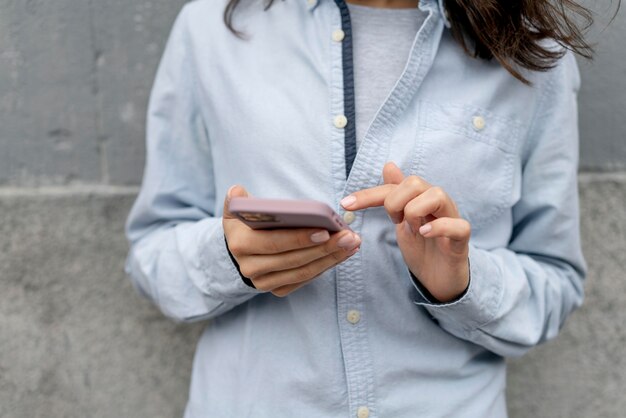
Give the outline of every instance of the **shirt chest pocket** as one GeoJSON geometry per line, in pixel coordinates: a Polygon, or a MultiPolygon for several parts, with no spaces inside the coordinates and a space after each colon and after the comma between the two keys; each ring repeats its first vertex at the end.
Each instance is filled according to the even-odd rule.
{"type": "Polygon", "coordinates": [[[437,104],[424,102],[419,105],[419,120],[416,138],[416,146],[411,167],[412,173],[421,176],[430,183],[442,187],[456,203],[463,218],[467,219],[474,228],[480,228],[496,218],[512,205],[514,198],[514,178],[518,144],[521,132],[521,125],[512,118],[503,117],[483,108],[453,104],[437,104]]]}

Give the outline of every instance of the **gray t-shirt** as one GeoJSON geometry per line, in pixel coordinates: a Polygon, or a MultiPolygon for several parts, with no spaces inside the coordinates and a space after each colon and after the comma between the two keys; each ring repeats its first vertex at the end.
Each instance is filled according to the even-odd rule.
{"type": "Polygon", "coordinates": [[[357,148],[361,143],[364,135],[376,113],[399,78],[405,66],[414,39],[426,16],[424,12],[416,8],[389,9],[358,5],[347,3],[351,19],[353,42],[353,50],[357,148]]]}

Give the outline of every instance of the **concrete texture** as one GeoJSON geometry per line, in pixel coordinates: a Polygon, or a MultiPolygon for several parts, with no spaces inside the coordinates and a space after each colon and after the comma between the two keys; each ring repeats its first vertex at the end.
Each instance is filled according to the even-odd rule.
{"type": "Polygon", "coordinates": [[[186,400],[190,366],[199,328],[190,326],[176,326],[135,293],[123,272],[123,262],[127,249],[123,233],[123,223],[134,194],[100,189],[94,193],[57,191],[46,193],[0,192],[0,375],[0,418],[99,417],[120,418],[181,416],[186,400]]]}
{"type": "Polygon", "coordinates": [[[608,25],[610,18],[615,12],[616,1],[587,1],[587,5],[597,12],[596,23],[589,35],[589,39],[595,46],[596,54],[593,61],[579,60],[582,84],[579,99],[579,109],[581,136],[581,169],[591,171],[626,171],[626,129],[624,123],[626,116],[626,50],[623,45],[626,35],[626,6],[622,1],[622,7],[614,20],[608,25]]]}
{"type": "MultiPolygon", "coordinates": [[[[144,116],[150,88],[161,52],[173,20],[186,0],[99,1],[89,0],[0,0],[0,150],[0,185],[21,186],[92,184],[132,185],[140,182],[144,159],[144,116]]],[[[583,84],[581,94],[581,168],[594,171],[626,170],[626,143],[622,121],[626,115],[626,54],[622,42],[626,34],[626,14],[624,8],[608,28],[604,29],[612,13],[610,1],[589,4],[598,12],[598,24],[590,39],[598,44],[595,63],[580,62],[583,84]]]]}
{"type": "Polygon", "coordinates": [[[110,184],[136,184],[140,181],[144,158],[144,116],[150,88],[163,47],[173,21],[185,0],[106,1],[82,0],[0,0],[0,150],[0,185],[41,186],[95,183],[110,184]]]}
{"type": "MultiPolygon", "coordinates": [[[[163,418],[181,416],[186,399],[192,355],[202,324],[176,325],[166,319],[148,302],[138,297],[121,270],[127,249],[122,232],[122,225],[134,195],[134,189],[103,187],[91,189],[73,187],[41,190],[0,189],[0,418],[77,417],[139,417],[163,418]]],[[[617,418],[625,416],[626,402],[623,392],[626,385],[626,282],[623,278],[626,261],[626,175],[582,175],[581,186],[584,249],[590,268],[585,306],[571,317],[559,338],[512,362],[509,377],[508,398],[512,418],[617,418]]]]}
{"type": "MultiPolygon", "coordinates": [[[[122,227],[140,180],[144,161],[144,114],[155,70],[173,20],[185,0],[54,0],[0,0],[0,233],[0,418],[77,417],[181,417],[186,398],[192,355],[202,325],[174,325],[134,292],[122,269],[127,249],[122,227]]],[[[588,2],[597,12],[598,24],[591,38],[598,45],[595,63],[580,61],[582,84],[580,99],[581,167],[585,171],[625,173],[581,175],[583,244],[590,268],[585,306],[570,318],[560,338],[511,363],[507,396],[512,418],[561,417],[624,417],[626,409],[626,326],[626,281],[623,273],[626,258],[626,52],[622,44],[626,36],[626,12],[624,8],[606,30],[611,3],[588,2]]]]}
{"type": "Polygon", "coordinates": [[[102,182],[112,184],[137,184],[141,178],[144,162],[144,132],[145,110],[156,67],[171,26],[176,15],[186,0],[156,0],[140,1],[116,0],[98,1],[90,0],[93,19],[94,44],[96,53],[96,72],[98,90],[97,99],[99,129],[98,134],[102,150],[102,182]]]}
{"type": "Polygon", "coordinates": [[[0,1],[0,91],[0,184],[63,184],[73,181],[94,182],[100,180],[98,149],[93,133],[96,129],[92,69],[92,51],[88,4],[82,0],[60,2],[30,1],[0,1]]]}
{"type": "Polygon", "coordinates": [[[603,176],[583,175],[581,182],[581,208],[583,248],[590,269],[586,285],[586,299],[583,307],[570,317],[563,331],[556,340],[534,349],[526,356],[511,363],[508,384],[508,401],[512,417],[581,418],[617,418],[626,416],[626,326],[626,279],[626,175],[603,176]]]}

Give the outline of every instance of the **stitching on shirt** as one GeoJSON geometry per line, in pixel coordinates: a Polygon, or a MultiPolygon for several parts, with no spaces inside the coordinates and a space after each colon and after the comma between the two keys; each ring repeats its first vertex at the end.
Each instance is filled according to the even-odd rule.
{"type": "Polygon", "coordinates": [[[459,120],[453,118],[452,122],[446,116],[442,105],[429,101],[422,100],[418,104],[418,109],[419,120],[416,135],[415,154],[411,163],[411,170],[424,178],[425,174],[424,168],[424,146],[427,141],[424,139],[425,131],[444,131],[454,133],[470,140],[474,140],[499,150],[502,154],[502,179],[495,193],[503,198],[494,206],[471,216],[472,228],[478,230],[494,220],[508,208],[506,198],[514,182],[514,164],[517,157],[515,151],[518,145],[521,130],[519,122],[511,118],[497,115],[492,112],[477,106],[454,104],[445,104],[446,109],[452,109],[451,115],[459,115],[459,120]],[[484,132],[476,132],[471,125],[473,115],[485,116],[489,124],[496,125],[493,130],[499,132],[511,132],[507,137],[508,141],[503,141],[484,132]],[[459,126],[458,121],[464,121],[466,126],[459,126]]]}
{"type": "MultiPolygon", "coordinates": [[[[509,190],[508,185],[513,185],[514,167],[514,162],[516,157],[512,154],[503,153],[503,172],[504,178],[497,190],[498,194],[503,197],[501,202],[487,211],[483,210],[480,214],[473,214],[471,217],[471,225],[473,230],[476,231],[493,221],[507,209],[506,197],[509,190]]],[[[412,171],[421,177],[427,177],[422,169],[423,165],[423,145],[424,141],[419,141],[416,145],[416,155],[413,161],[412,171]]],[[[461,198],[458,203],[462,202],[461,198]]]]}
{"type": "MultiPolygon", "coordinates": [[[[495,320],[500,306],[501,306],[505,293],[504,289],[505,283],[501,280],[495,282],[497,287],[498,291],[489,301],[488,304],[491,310],[491,313],[487,320],[484,321],[476,326],[475,329],[479,329],[487,325],[495,320]]],[[[493,276],[500,277],[504,277],[504,273],[500,267],[498,263],[491,263],[495,265],[498,273],[493,276]]]]}
{"type": "MultiPolygon", "coordinates": [[[[382,106],[375,115],[374,122],[379,120],[382,123],[371,123],[364,141],[371,136],[382,136],[376,131],[383,129],[389,131],[394,117],[398,118],[397,108],[404,103],[405,105],[412,99],[411,95],[405,98],[406,103],[402,102],[399,98],[392,94],[394,90],[409,90],[417,79],[423,78],[427,69],[422,68],[422,62],[425,54],[411,54],[407,63],[403,72],[382,106]],[[414,69],[413,75],[408,71],[414,69]]],[[[411,51],[419,51],[425,42],[427,37],[424,35],[434,30],[433,12],[429,10],[429,14],[424,20],[423,26],[417,34],[414,43],[411,48],[411,51]]]]}
{"type": "MultiPolygon", "coordinates": [[[[332,65],[333,57],[333,44],[334,42],[331,37],[327,37],[326,47],[328,53],[324,56],[328,56],[330,61],[330,65],[326,66],[327,70],[327,78],[329,81],[329,93],[327,96],[328,121],[332,120],[334,106],[333,105],[334,94],[333,87],[335,84],[334,69],[336,68],[332,65]]],[[[332,169],[333,173],[330,174],[331,180],[332,196],[344,197],[341,194],[343,191],[341,187],[337,187],[338,182],[336,181],[334,173],[336,165],[341,161],[333,151],[335,144],[333,128],[328,123],[328,137],[330,140],[330,145],[331,151],[329,154],[330,163],[329,165],[332,169]]],[[[320,13],[326,10],[320,5],[320,13]]]]}
{"type": "MultiPolygon", "coordinates": [[[[426,305],[429,308],[433,308],[437,315],[449,324],[453,324],[451,328],[462,330],[465,334],[470,334],[495,320],[504,296],[504,284],[501,280],[495,283],[497,287],[496,292],[492,292],[492,296],[486,299],[484,303],[489,314],[486,320],[480,322],[476,321],[466,324],[460,324],[455,317],[456,313],[450,313],[445,309],[452,308],[458,308],[462,309],[466,306],[471,309],[475,309],[475,304],[480,303],[480,299],[476,294],[476,280],[480,280],[479,278],[480,274],[476,274],[475,270],[478,264],[476,261],[470,264],[470,277],[469,286],[465,295],[460,299],[451,303],[441,304],[434,304],[430,303],[426,305]]],[[[476,247],[474,251],[470,251],[470,257],[478,251],[484,251],[476,247]]],[[[504,272],[500,271],[494,276],[501,277],[504,272]]],[[[484,274],[491,275],[490,270],[484,274]]],[[[478,257],[485,257],[481,253],[478,257]]],[[[490,264],[492,260],[487,260],[490,264]]],[[[500,270],[499,266],[495,267],[500,270]]]]}
{"type": "Polygon", "coordinates": [[[514,153],[517,147],[521,129],[521,123],[511,118],[498,115],[484,108],[476,106],[445,103],[445,109],[452,109],[454,113],[458,111],[460,122],[455,119],[451,122],[444,114],[453,113],[448,111],[444,111],[444,106],[433,102],[422,101],[432,109],[437,109],[436,113],[432,111],[426,114],[425,123],[424,128],[431,130],[448,130],[453,132],[498,148],[507,153],[514,153]],[[487,120],[487,126],[484,131],[477,131],[471,126],[472,116],[484,116],[487,120]],[[494,135],[499,132],[509,132],[505,139],[496,135],[494,135]]]}
{"type": "Polygon", "coordinates": [[[536,146],[538,139],[535,132],[538,122],[543,116],[540,111],[544,109],[545,104],[550,94],[555,92],[555,80],[556,76],[548,77],[546,81],[540,86],[537,86],[540,90],[543,86],[540,96],[527,131],[522,146],[522,151],[521,158],[524,166],[530,156],[531,150],[536,146]]]}
{"type": "MultiPolygon", "coordinates": [[[[343,98],[344,114],[349,121],[344,130],[344,152],[346,173],[344,177],[349,178],[353,164],[356,158],[356,130],[354,84],[354,77],[352,57],[352,37],[350,17],[348,7],[343,0],[334,0],[340,10],[342,30],[346,33],[342,47],[343,91],[343,98]]],[[[341,335],[342,345],[344,340],[348,344],[352,343],[350,349],[354,351],[354,356],[344,357],[345,367],[351,370],[352,380],[348,375],[346,369],[346,380],[348,385],[349,407],[352,411],[358,406],[354,402],[365,393],[368,405],[374,411],[376,407],[372,366],[372,358],[369,345],[369,341],[365,344],[354,344],[355,335],[341,335]],[[358,359],[367,363],[358,365],[353,362],[358,359]],[[369,366],[362,370],[355,366],[369,366]]],[[[353,273],[348,273],[348,267],[361,261],[361,254],[347,260],[345,264],[337,266],[337,271],[342,273],[343,279],[353,285],[343,289],[347,297],[361,303],[365,292],[365,281],[360,273],[363,269],[355,269],[353,273]]],[[[359,326],[364,327],[357,330],[357,335],[367,339],[367,334],[364,322],[359,326]]],[[[352,174],[358,176],[366,174],[357,172],[352,174]]],[[[339,298],[339,285],[336,292],[339,298]]],[[[337,308],[342,311],[341,305],[337,308]]],[[[366,317],[361,320],[366,321],[366,317]]],[[[340,325],[340,335],[342,329],[340,325]]]]}
{"type": "Polygon", "coordinates": [[[352,54],[353,54],[352,39],[352,34],[349,10],[347,6],[343,0],[335,0],[341,15],[341,25],[344,32],[344,39],[342,45],[342,58],[343,78],[344,100],[344,114],[348,122],[344,129],[344,144],[346,164],[346,180],[348,177],[356,156],[356,131],[354,83],[354,76],[352,54]]]}

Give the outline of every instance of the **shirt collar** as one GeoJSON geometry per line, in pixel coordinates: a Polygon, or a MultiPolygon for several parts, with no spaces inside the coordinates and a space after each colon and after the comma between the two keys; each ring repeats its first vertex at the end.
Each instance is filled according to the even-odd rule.
{"type": "Polygon", "coordinates": [[[322,0],[300,0],[298,1],[302,1],[307,5],[307,9],[310,10],[314,9],[319,3],[322,0]]]}
{"type": "MultiPolygon", "coordinates": [[[[435,7],[443,21],[445,26],[449,28],[451,27],[450,23],[448,19],[448,15],[445,9],[445,0],[420,0],[418,7],[423,10],[427,10],[435,7]]],[[[306,3],[308,10],[313,10],[320,2],[325,0],[299,0],[306,3]]]]}
{"type": "Polygon", "coordinates": [[[452,27],[451,26],[451,22],[450,24],[448,13],[446,9],[445,8],[445,0],[438,0],[437,3],[438,8],[440,16],[443,21],[444,25],[448,28],[452,27]]]}

